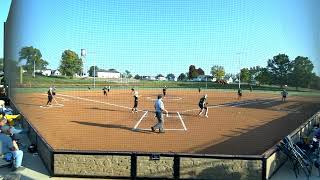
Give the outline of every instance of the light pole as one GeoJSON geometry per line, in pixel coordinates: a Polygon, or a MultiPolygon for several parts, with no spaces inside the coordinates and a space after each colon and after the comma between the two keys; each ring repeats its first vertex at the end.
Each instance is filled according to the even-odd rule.
{"type": "Polygon", "coordinates": [[[33,60],[33,76],[35,79],[35,60],[33,60]]]}
{"type": "MultiPolygon", "coordinates": [[[[87,53],[92,54],[96,54],[96,52],[89,52],[85,49],[81,49],[81,56],[86,58],[87,53]]],[[[94,62],[93,69],[94,67],[93,71],[94,69],[93,75],[94,79],[93,77],[93,88],[95,88],[96,81],[95,83],[96,79],[95,81],[96,73],[95,63],[95,59],[94,57],[94,62]]],[[[84,69],[85,72],[85,64],[83,69],[84,69]]]]}
{"type": "Polygon", "coordinates": [[[96,71],[95,62],[95,57],[94,60],[94,89],[95,87],[96,82],[95,84],[96,71]]]}
{"type": "Polygon", "coordinates": [[[87,53],[86,49],[81,49],[81,53],[80,53],[83,60],[83,70],[82,74],[83,76],[87,73],[86,70],[86,57],[87,53]]]}
{"type": "Polygon", "coordinates": [[[237,53],[238,57],[238,62],[239,72],[238,85],[239,90],[241,87],[241,68],[240,59],[240,55],[244,53],[243,52],[239,52],[237,53]]]}
{"type": "Polygon", "coordinates": [[[241,87],[241,70],[240,59],[240,55],[238,60],[239,66],[239,90],[241,87]]]}
{"type": "Polygon", "coordinates": [[[81,49],[81,54],[80,52],[81,56],[81,57],[83,61],[82,76],[85,76],[86,72],[86,66],[85,68],[86,64],[86,50],[85,49],[81,49]]]}

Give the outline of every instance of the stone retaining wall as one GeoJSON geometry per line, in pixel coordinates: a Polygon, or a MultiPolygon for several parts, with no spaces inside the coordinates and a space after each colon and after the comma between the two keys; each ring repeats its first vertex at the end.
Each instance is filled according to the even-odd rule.
{"type": "Polygon", "coordinates": [[[205,179],[217,179],[221,180],[225,179],[250,180],[250,179],[255,180],[262,178],[262,160],[242,160],[220,159],[196,158],[181,158],[180,165],[180,178],[205,179]]]}
{"type": "Polygon", "coordinates": [[[169,178],[173,178],[173,170],[174,158],[172,157],[160,157],[160,159],[158,160],[151,160],[150,157],[144,156],[138,156],[137,159],[137,176],[140,177],[156,177],[169,178]]]}
{"type": "Polygon", "coordinates": [[[107,155],[84,155],[62,154],[54,154],[54,174],[59,175],[67,175],[90,176],[113,176],[130,177],[131,165],[131,156],[107,155]]]}

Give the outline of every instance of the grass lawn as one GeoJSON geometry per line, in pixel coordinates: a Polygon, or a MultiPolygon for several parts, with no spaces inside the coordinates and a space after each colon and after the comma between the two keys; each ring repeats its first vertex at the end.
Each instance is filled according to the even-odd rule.
{"type": "MultiPolygon", "coordinates": [[[[103,86],[110,85],[112,89],[130,89],[133,87],[139,89],[145,89],[162,88],[165,86],[169,87],[167,88],[182,89],[180,88],[194,90],[199,88],[204,89],[219,91],[236,91],[238,88],[238,84],[229,84],[225,85],[219,84],[212,82],[201,82],[179,81],[158,81],[136,80],[130,80],[124,79],[116,81],[108,80],[104,79],[96,78],[96,87],[97,88],[93,89],[93,78],[77,78],[59,77],[55,77],[37,76],[34,78],[29,75],[25,75],[23,84],[20,85],[16,90],[17,93],[45,92],[46,92],[49,86],[53,85],[60,91],[68,91],[73,90],[81,91],[88,90],[88,86],[93,90],[100,91],[103,86]]],[[[289,96],[320,96],[320,91],[318,90],[305,89],[301,88],[297,90],[293,87],[288,87],[289,96]]],[[[279,94],[282,89],[278,86],[253,86],[254,93],[266,93],[279,94]]],[[[244,93],[249,91],[249,84],[241,84],[241,89],[242,87],[244,93]]]]}

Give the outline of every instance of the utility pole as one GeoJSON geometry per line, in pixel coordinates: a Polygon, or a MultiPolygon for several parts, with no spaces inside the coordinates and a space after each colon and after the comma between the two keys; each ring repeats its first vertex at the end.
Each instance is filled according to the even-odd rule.
{"type": "Polygon", "coordinates": [[[240,55],[238,59],[239,67],[239,90],[241,87],[241,70],[240,59],[240,55]]]}
{"type": "Polygon", "coordinates": [[[95,61],[95,57],[94,59],[94,82],[93,86],[95,89],[96,81],[95,83],[96,74],[96,70],[95,61]]]}
{"type": "Polygon", "coordinates": [[[238,66],[239,70],[238,85],[239,90],[241,87],[241,70],[240,55],[245,53],[241,52],[237,52],[239,53],[236,53],[238,57],[238,66]]]}
{"type": "Polygon", "coordinates": [[[33,76],[35,79],[35,60],[33,60],[33,76]]]}
{"type": "MultiPolygon", "coordinates": [[[[93,58],[93,65],[94,69],[92,70],[94,70],[93,75],[93,88],[95,88],[96,84],[95,80],[96,82],[96,65],[95,61],[96,61],[94,56],[93,55],[94,60],[93,58]]],[[[87,53],[90,54],[96,54],[96,52],[89,52],[85,49],[81,49],[81,56],[86,58],[87,53]]],[[[84,71],[86,70],[84,65],[84,71]]]]}

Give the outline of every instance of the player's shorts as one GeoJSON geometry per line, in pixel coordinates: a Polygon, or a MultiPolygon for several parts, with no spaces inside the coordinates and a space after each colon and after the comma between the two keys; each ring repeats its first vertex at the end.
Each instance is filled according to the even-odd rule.
{"type": "Polygon", "coordinates": [[[48,100],[51,101],[52,101],[53,97],[54,96],[48,95],[48,100]]]}
{"type": "Polygon", "coordinates": [[[288,96],[284,95],[281,97],[285,98],[288,96]]]}
{"type": "Polygon", "coordinates": [[[134,101],[134,107],[132,108],[137,108],[138,104],[138,101],[134,101]]]}
{"type": "Polygon", "coordinates": [[[199,108],[202,109],[204,109],[204,106],[201,104],[199,104],[199,108]]]}
{"type": "Polygon", "coordinates": [[[238,96],[242,96],[242,93],[238,93],[238,96]]]}

